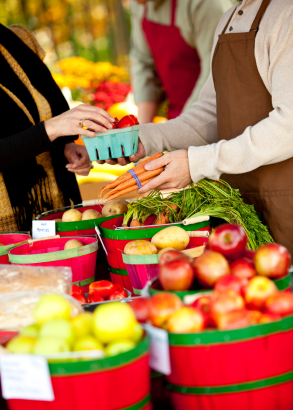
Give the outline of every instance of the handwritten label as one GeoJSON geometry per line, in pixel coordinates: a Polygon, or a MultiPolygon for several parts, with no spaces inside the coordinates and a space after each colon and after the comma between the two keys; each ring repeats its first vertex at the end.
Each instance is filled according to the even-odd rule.
{"type": "Polygon", "coordinates": [[[8,355],[1,355],[0,358],[1,380],[2,394],[5,399],[24,399],[31,400],[52,401],[55,399],[54,395],[47,361],[44,357],[32,355],[20,355],[16,354],[8,355]]]}
{"type": "Polygon", "coordinates": [[[38,221],[32,221],[32,235],[33,239],[37,239],[46,237],[51,236],[55,236],[56,234],[56,222],[54,221],[49,221],[42,220],[38,221]]]}
{"type": "Polygon", "coordinates": [[[163,374],[168,375],[171,373],[170,357],[169,350],[169,345],[168,334],[165,330],[154,327],[150,325],[146,324],[147,325],[142,325],[147,332],[150,338],[150,344],[151,342],[150,351],[150,365],[151,369],[155,370],[163,374]]]}

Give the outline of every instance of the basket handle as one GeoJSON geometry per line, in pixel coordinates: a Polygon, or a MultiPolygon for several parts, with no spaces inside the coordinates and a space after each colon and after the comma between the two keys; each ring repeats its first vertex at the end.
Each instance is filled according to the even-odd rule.
{"type": "Polygon", "coordinates": [[[208,238],[210,234],[209,231],[186,231],[186,232],[190,238],[195,237],[201,237],[208,238]]]}
{"type": "Polygon", "coordinates": [[[28,240],[28,243],[31,244],[35,242],[49,239],[55,239],[60,238],[60,235],[56,235],[54,236],[50,236],[42,238],[34,239],[32,239],[28,240]]]}
{"type": "Polygon", "coordinates": [[[196,217],[193,217],[186,219],[183,220],[183,225],[188,225],[196,223],[205,222],[203,221],[208,221],[210,218],[210,216],[200,216],[196,217]]]}
{"type": "Polygon", "coordinates": [[[100,205],[102,202],[98,199],[94,199],[90,200],[86,200],[82,201],[82,206],[91,206],[100,205]]]}

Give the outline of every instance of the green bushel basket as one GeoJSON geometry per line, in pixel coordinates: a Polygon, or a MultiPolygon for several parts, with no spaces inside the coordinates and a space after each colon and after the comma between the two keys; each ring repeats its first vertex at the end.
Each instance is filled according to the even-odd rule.
{"type": "Polygon", "coordinates": [[[138,137],[140,126],[136,124],[135,126],[119,129],[109,130],[105,133],[97,133],[97,137],[87,137],[80,135],[83,140],[91,161],[104,160],[113,158],[117,158],[127,156],[131,156],[137,152],[138,142],[138,137]]]}

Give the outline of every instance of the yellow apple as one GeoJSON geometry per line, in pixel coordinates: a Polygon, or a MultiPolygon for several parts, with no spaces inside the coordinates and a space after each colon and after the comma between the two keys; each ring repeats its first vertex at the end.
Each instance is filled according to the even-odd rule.
{"type": "Polygon", "coordinates": [[[43,324],[40,330],[40,337],[54,337],[62,339],[64,339],[70,347],[72,346],[74,339],[74,333],[73,326],[70,322],[65,320],[66,319],[59,318],[58,319],[54,319],[43,324]]]}
{"type": "Polygon", "coordinates": [[[72,322],[74,334],[76,339],[78,339],[91,334],[92,333],[93,321],[93,317],[92,313],[88,312],[86,312],[79,315],[72,319],[71,324],[72,322]]]}
{"type": "Polygon", "coordinates": [[[8,343],[6,347],[11,353],[22,354],[27,354],[32,353],[37,339],[35,337],[21,336],[17,336],[8,343]]]}
{"type": "Polygon", "coordinates": [[[135,332],[135,326],[137,322],[131,307],[123,303],[117,302],[115,303],[110,303],[98,306],[94,312],[93,317],[94,322],[93,325],[93,331],[96,337],[103,343],[110,343],[118,340],[125,339],[133,339],[135,332]]]}
{"type": "Polygon", "coordinates": [[[37,338],[39,334],[39,328],[36,324],[27,326],[21,330],[20,335],[23,336],[33,337],[37,338]]]}
{"type": "Polygon", "coordinates": [[[70,320],[71,307],[70,303],[67,299],[60,295],[56,294],[46,294],[41,297],[39,301],[36,305],[33,312],[33,316],[37,324],[41,325],[46,322],[58,318],[62,318],[66,320],[70,320]]]}
{"type": "Polygon", "coordinates": [[[113,342],[108,345],[105,350],[106,354],[106,356],[114,356],[128,351],[133,349],[136,346],[134,342],[130,340],[124,339],[126,340],[121,340],[113,342]]]}
{"type": "Polygon", "coordinates": [[[103,345],[92,336],[90,334],[79,339],[75,342],[73,347],[73,351],[77,351],[94,350],[104,350],[104,349],[103,345]]]}
{"type": "Polygon", "coordinates": [[[143,328],[142,327],[138,322],[134,327],[134,335],[132,339],[135,343],[137,343],[142,339],[144,332],[143,328]]]}
{"type": "Polygon", "coordinates": [[[33,349],[33,353],[41,355],[51,354],[64,352],[68,352],[71,350],[70,349],[67,343],[64,339],[56,337],[40,337],[36,342],[33,349]]]}

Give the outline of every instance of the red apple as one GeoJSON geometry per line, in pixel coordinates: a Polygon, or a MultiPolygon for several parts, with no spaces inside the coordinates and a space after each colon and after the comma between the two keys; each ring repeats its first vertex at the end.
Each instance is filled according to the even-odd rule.
{"type": "Polygon", "coordinates": [[[232,290],[229,290],[225,292],[214,292],[211,299],[211,310],[213,319],[217,325],[217,327],[221,316],[235,310],[240,310],[245,308],[245,302],[243,298],[239,294],[232,290]]]}
{"type": "Polygon", "coordinates": [[[157,327],[161,327],[165,328],[168,320],[171,316],[173,314],[177,311],[182,307],[182,303],[180,298],[176,295],[171,293],[165,292],[160,292],[152,297],[150,300],[149,311],[149,318],[152,324],[157,327]]]}
{"type": "Polygon", "coordinates": [[[245,230],[241,226],[233,224],[225,224],[216,228],[210,237],[209,242],[210,249],[214,251],[219,252],[227,258],[233,260],[240,258],[243,254],[245,250],[247,242],[247,236],[245,230]]]}
{"type": "Polygon", "coordinates": [[[211,251],[206,251],[200,256],[194,260],[195,274],[200,283],[204,286],[208,288],[212,288],[219,278],[230,273],[230,268],[228,262],[223,255],[217,252],[211,251]]]}
{"type": "Polygon", "coordinates": [[[199,310],[200,310],[203,315],[204,319],[204,327],[212,327],[214,326],[214,322],[212,318],[211,311],[211,296],[201,296],[192,303],[191,307],[193,307],[199,310]]]}
{"type": "Polygon", "coordinates": [[[169,319],[167,323],[167,328],[168,332],[175,333],[189,333],[202,331],[204,327],[204,319],[203,315],[200,310],[190,307],[183,307],[173,314],[169,319]]]}
{"type": "Polygon", "coordinates": [[[176,259],[166,263],[160,267],[159,274],[159,279],[162,286],[164,290],[173,291],[183,291],[189,289],[193,281],[194,277],[194,272],[193,268],[189,262],[183,259],[176,259]]]}
{"type": "Polygon", "coordinates": [[[243,309],[239,310],[231,311],[227,313],[220,316],[218,321],[217,324],[218,329],[223,330],[231,330],[246,327],[250,325],[250,315],[249,311],[245,309],[243,309]]]}
{"type": "Polygon", "coordinates": [[[283,276],[287,274],[288,272],[291,260],[291,257],[288,251],[285,247],[275,243],[271,243],[262,246],[256,251],[254,259],[255,267],[258,274],[273,278],[278,278],[283,276]]]}
{"type": "Polygon", "coordinates": [[[129,304],[130,306],[133,310],[136,318],[138,322],[143,323],[145,323],[149,318],[149,312],[150,300],[149,298],[137,297],[138,298],[133,298],[131,302],[129,304]]]}
{"type": "Polygon", "coordinates": [[[255,269],[253,265],[249,260],[245,258],[241,258],[234,262],[230,265],[231,274],[241,279],[242,279],[243,286],[244,285],[246,285],[250,279],[256,275],[255,269]]]}
{"type": "Polygon", "coordinates": [[[239,294],[239,295],[243,295],[243,289],[244,287],[243,280],[236,276],[229,274],[231,275],[226,275],[221,277],[216,283],[214,287],[215,291],[223,291],[232,290],[239,294]]]}
{"type": "Polygon", "coordinates": [[[266,312],[277,315],[281,316],[281,317],[289,315],[293,313],[293,294],[288,292],[280,292],[270,297],[266,302],[266,312]]]}
{"type": "Polygon", "coordinates": [[[265,308],[266,303],[269,298],[274,295],[278,293],[278,290],[276,286],[273,281],[266,277],[262,276],[256,276],[251,279],[245,288],[244,292],[245,294],[245,299],[248,306],[253,309],[261,309],[265,308]]]}
{"type": "Polygon", "coordinates": [[[261,316],[260,321],[259,319],[259,324],[270,323],[278,320],[282,318],[278,315],[273,314],[269,313],[263,313],[261,316]]]}
{"type": "Polygon", "coordinates": [[[183,259],[189,262],[191,260],[188,256],[181,252],[176,250],[170,250],[165,252],[160,256],[159,261],[159,266],[163,266],[164,264],[173,260],[179,259],[183,259]]]}
{"type": "Polygon", "coordinates": [[[247,259],[247,260],[253,264],[254,262],[255,251],[247,249],[246,248],[243,254],[243,257],[247,259]]]}
{"type": "Polygon", "coordinates": [[[258,310],[249,310],[249,316],[250,324],[257,324],[259,323],[262,316],[263,316],[261,312],[258,310]]]}

